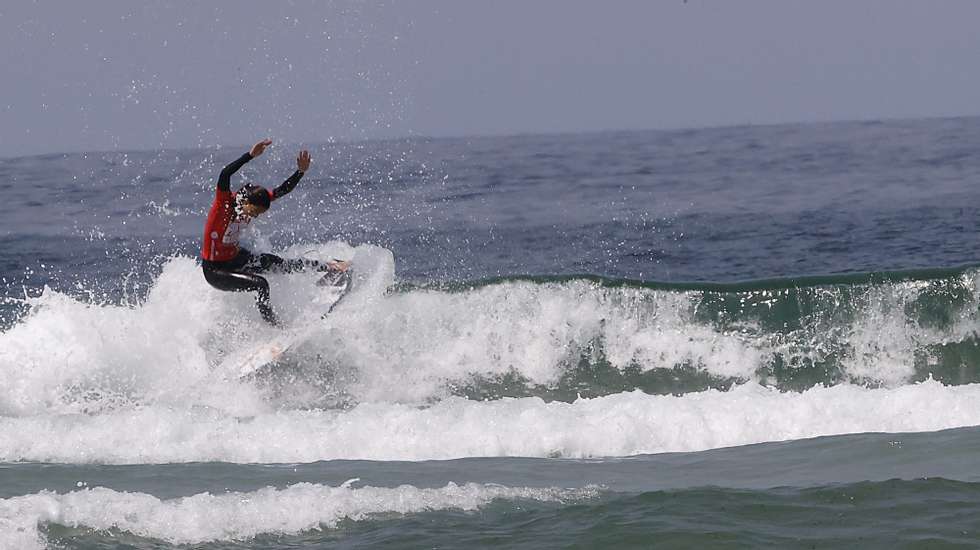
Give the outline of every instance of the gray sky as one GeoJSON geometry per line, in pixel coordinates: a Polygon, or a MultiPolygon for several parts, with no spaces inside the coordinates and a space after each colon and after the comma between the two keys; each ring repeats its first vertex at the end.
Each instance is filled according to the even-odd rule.
{"type": "Polygon", "coordinates": [[[293,142],[412,135],[459,135],[710,126],[731,124],[980,114],[980,32],[980,2],[969,0],[712,0],[616,1],[542,0],[357,2],[351,1],[80,2],[7,0],[0,4],[0,48],[4,59],[0,97],[0,156],[72,151],[248,144],[262,135],[293,142]]]}

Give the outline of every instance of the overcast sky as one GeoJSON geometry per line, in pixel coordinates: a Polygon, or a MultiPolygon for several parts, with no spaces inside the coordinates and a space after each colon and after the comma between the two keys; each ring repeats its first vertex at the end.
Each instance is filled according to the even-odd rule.
{"type": "Polygon", "coordinates": [[[918,1],[898,0],[677,0],[617,1],[541,0],[356,2],[292,1],[135,2],[131,0],[82,2],[5,0],[0,5],[0,50],[4,59],[0,92],[0,156],[70,151],[199,147],[250,143],[262,135],[293,142],[412,135],[460,135],[711,126],[733,124],[980,114],[980,2],[969,0],[918,1]]]}

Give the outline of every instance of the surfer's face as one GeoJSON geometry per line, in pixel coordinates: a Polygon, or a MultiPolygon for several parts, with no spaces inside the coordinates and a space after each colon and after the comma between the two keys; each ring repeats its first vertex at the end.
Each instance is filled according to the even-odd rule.
{"type": "Polygon", "coordinates": [[[250,218],[254,218],[258,216],[267,211],[267,208],[257,205],[249,203],[246,203],[241,206],[241,210],[242,214],[250,218]]]}

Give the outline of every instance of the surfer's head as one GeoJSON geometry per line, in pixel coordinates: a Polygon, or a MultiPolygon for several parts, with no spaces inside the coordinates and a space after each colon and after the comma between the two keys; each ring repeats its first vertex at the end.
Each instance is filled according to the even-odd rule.
{"type": "Polygon", "coordinates": [[[255,217],[265,212],[269,208],[271,201],[271,192],[265,188],[251,183],[245,185],[236,192],[236,209],[239,214],[251,217],[255,217]]]}

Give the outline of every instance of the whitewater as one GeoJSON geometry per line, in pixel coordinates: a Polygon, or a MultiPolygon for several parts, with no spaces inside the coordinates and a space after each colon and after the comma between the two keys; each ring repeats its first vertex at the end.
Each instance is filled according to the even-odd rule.
{"type": "MultiPolygon", "coordinates": [[[[753,337],[750,329],[722,330],[692,319],[694,292],[631,288],[606,288],[584,281],[542,284],[509,281],[460,292],[417,290],[389,293],[394,281],[393,253],[375,246],[337,243],[306,251],[306,258],[350,257],[358,267],[357,287],[315,334],[277,365],[254,377],[240,379],[233,367],[225,373],[216,368],[224,352],[256,341],[256,334],[272,335],[275,329],[262,327],[248,295],[226,295],[206,287],[192,258],[169,260],[144,302],[134,306],[89,304],[49,290],[31,301],[31,313],[0,337],[2,373],[0,455],[4,461],[88,462],[126,464],[212,461],[270,463],[341,459],[420,460],[486,456],[612,457],[713,448],[847,433],[928,431],[980,424],[979,384],[948,386],[932,379],[905,385],[911,371],[904,314],[890,362],[869,366],[862,352],[872,316],[877,334],[888,334],[879,311],[861,312],[847,332],[858,352],[844,366],[856,381],[876,373],[876,384],[819,384],[802,391],[785,391],[761,384],[757,373],[776,351],[772,339],[753,337]],[[533,395],[535,386],[552,386],[599,340],[609,369],[668,370],[686,365],[729,382],[725,388],[653,396],[639,388],[564,401],[533,395]],[[529,387],[525,396],[475,399],[454,395],[453,389],[470,381],[519,376],[529,387]],[[250,319],[247,331],[235,319],[250,319]]],[[[283,276],[274,288],[287,321],[317,311],[315,273],[283,276]]],[[[914,301],[916,283],[887,284],[891,301],[914,301]]],[[[960,335],[964,329],[952,327],[943,334],[960,335]]],[[[777,290],[761,292],[770,301],[777,290]]],[[[876,339],[877,350],[891,343],[876,339]]]]}

